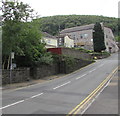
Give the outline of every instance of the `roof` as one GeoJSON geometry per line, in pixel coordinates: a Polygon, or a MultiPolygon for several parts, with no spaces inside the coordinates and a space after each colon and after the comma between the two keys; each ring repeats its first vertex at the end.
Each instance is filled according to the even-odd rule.
{"type": "Polygon", "coordinates": [[[93,29],[95,24],[88,24],[90,25],[80,26],[74,27],[65,29],[60,32],[60,34],[73,32],[85,30],[93,29]]]}
{"type": "Polygon", "coordinates": [[[70,40],[71,39],[74,39],[72,38],[67,34],[63,34],[55,37],[59,39],[60,38],[64,39],[64,37],[68,36],[70,40]]]}
{"type": "Polygon", "coordinates": [[[46,32],[42,32],[42,35],[45,37],[56,39],[58,39],[56,37],[51,35],[46,32]]]}

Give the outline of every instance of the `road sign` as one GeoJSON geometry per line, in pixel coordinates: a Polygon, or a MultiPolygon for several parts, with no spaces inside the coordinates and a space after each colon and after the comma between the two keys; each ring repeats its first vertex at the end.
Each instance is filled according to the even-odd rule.
{"type": "Polygon", "coordinates": [[[11,58],[14,59],[14,52],[11,52],[11,58]]]}

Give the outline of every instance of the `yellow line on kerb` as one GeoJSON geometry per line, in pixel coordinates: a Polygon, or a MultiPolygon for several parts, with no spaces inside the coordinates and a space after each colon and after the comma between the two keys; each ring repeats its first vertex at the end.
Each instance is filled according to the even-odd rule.
{"type": "Polygon", "coordinates": [[[118,67],[114,69],[110,75],[108,75],[108,76],[96,89],[90,94],[79,104],[72,110],[65,116],[74,116],[82,109],[85,104],[86,106],[86,103],[90,101],[102,88],[110,79],[115,72],[117,71],[118,67]]]}

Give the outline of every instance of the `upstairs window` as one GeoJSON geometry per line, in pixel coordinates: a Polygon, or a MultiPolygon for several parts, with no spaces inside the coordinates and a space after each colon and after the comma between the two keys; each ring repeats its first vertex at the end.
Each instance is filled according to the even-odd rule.
{"type": "Polygon", "coordinates": [[[50,40],[49,39],[47,43],[50,44],[50,40]]]}
{"type": "Polygon", "coordinates": [[[84,36],[83,34],[80,34],[80,35],[81,40],[84,36]]]}
{"type": "Polygon", "coordinates": [[[84,34],[84,38],[87,38],[88,36],[88,34],[84,34]]]}
{"type": "Polygon", "coordinates": [[[106,42],[106,45],[108,45],[108,42],[106,42]]]}
{"type": "Polygon", "coordinates": [[[106,38],[108,38],[108,35],[106,35],[106,38]]]}
{"type": "Polygon", "coordinates": [[[83,39],[81,38],[86,39],[88,36],[88,34],[84,33],[86,34],[80,34],[80,38],[83,39]]]}

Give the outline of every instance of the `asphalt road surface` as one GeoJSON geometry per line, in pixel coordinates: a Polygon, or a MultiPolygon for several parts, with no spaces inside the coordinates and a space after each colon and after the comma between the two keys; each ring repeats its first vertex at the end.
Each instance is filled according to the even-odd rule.
{"type": "Polygon", "coordinates": [[[74,108],[90,94],[106,77],[118,66],[118,54],[112,54],[109,58],[98,60],[94,63],[74,73],[67,75],[67,76],[46,82],[34,85],[24,88],[18,90],[8,91],[10,90],[3,91],[2,96],[2,105],[1,109],[3,114],[67,114],[74,108]]]}
{"type": "Polygon", "coordinates": [[[90,107],[86,110],[84,114],[118,114],[118,73],[115,73],[115,74],[112,79],[110,83],[108,85],[96,99],[90,107]]]}

